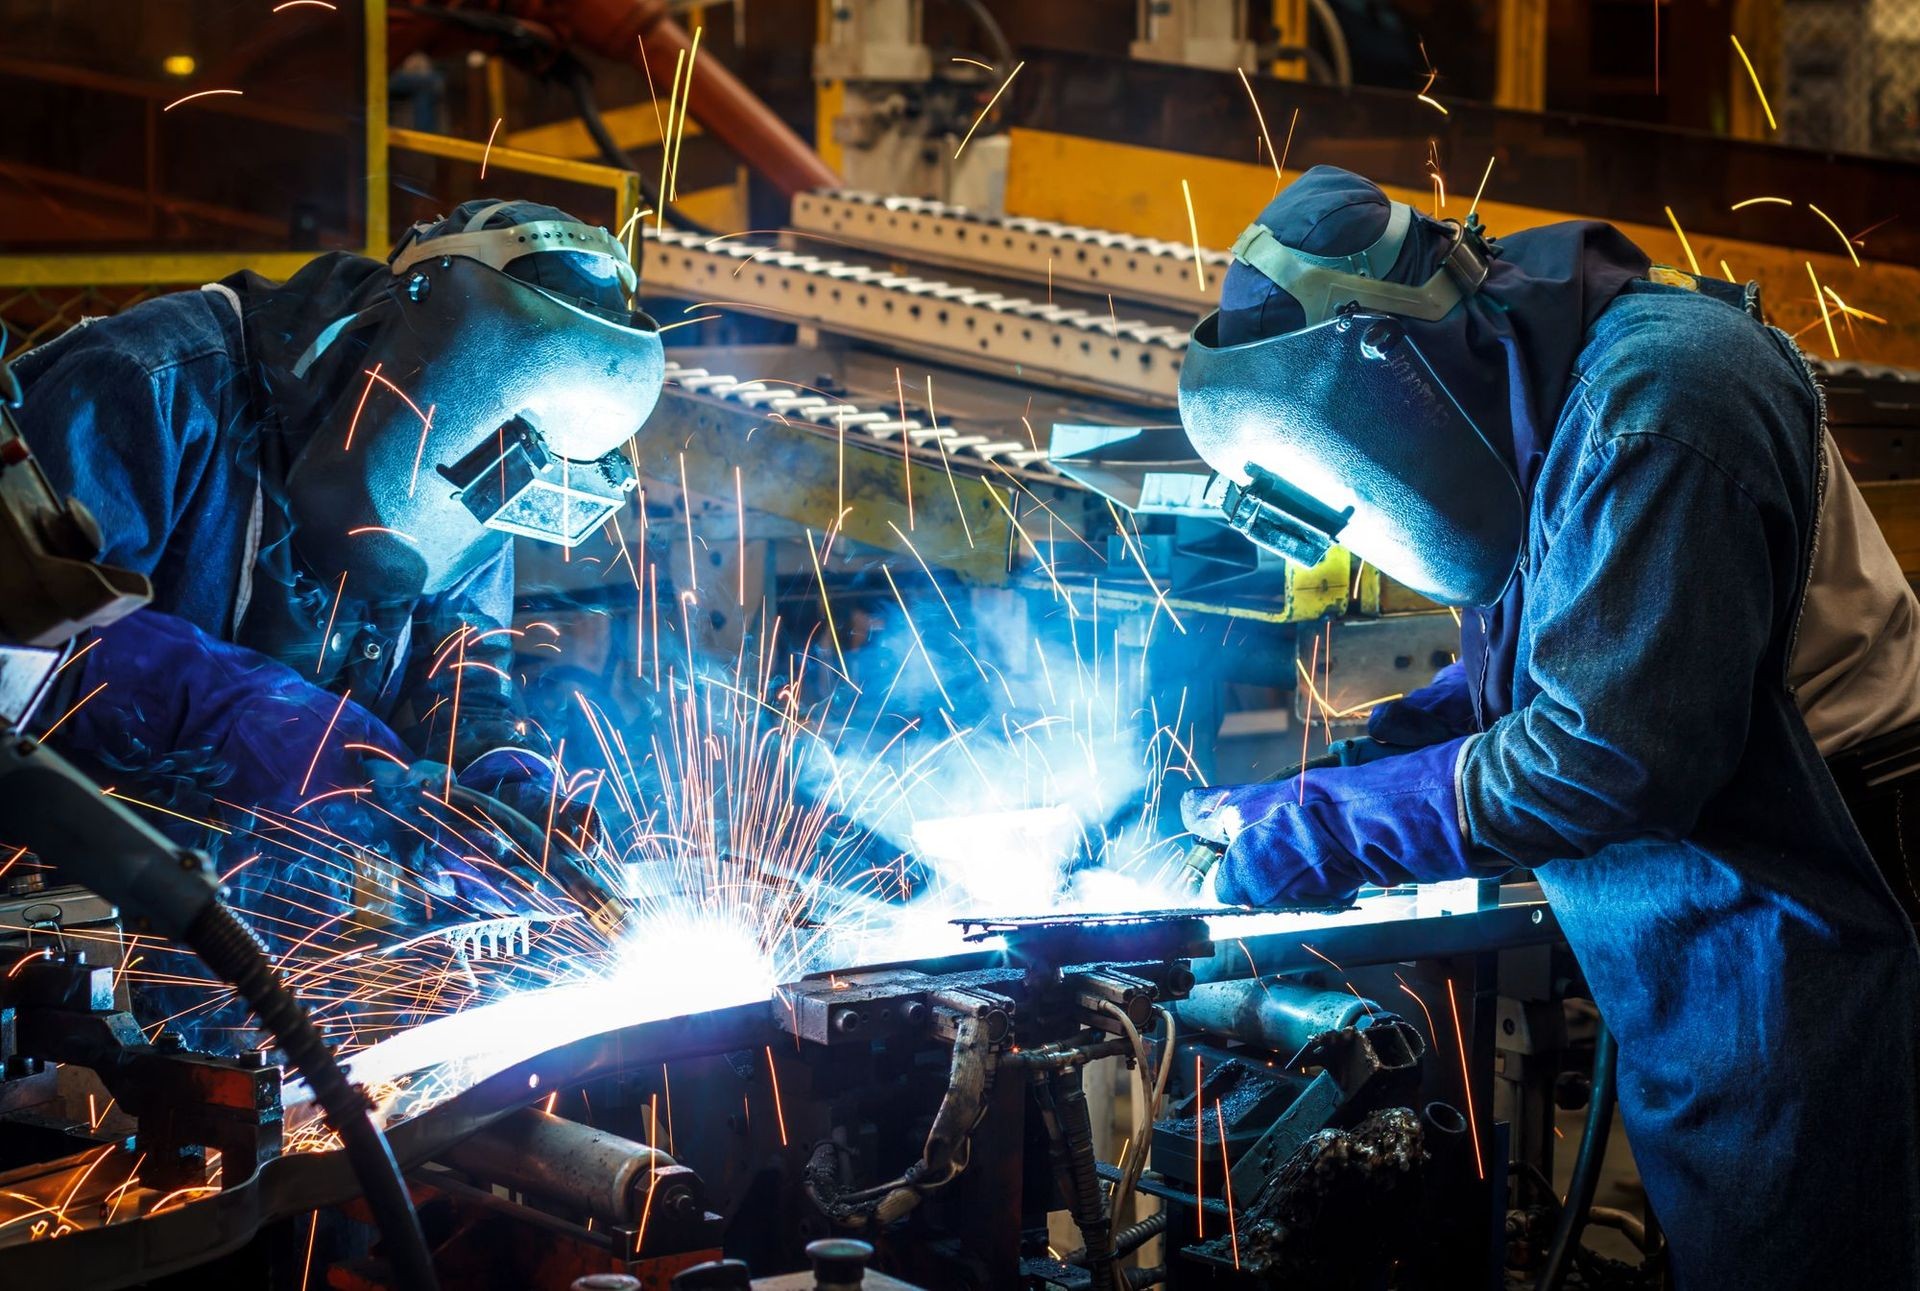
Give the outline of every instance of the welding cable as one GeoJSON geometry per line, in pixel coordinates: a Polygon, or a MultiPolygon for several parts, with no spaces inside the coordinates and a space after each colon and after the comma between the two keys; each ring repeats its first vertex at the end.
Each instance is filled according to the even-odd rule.
{"type": "Polygon", "coordinates": [[[1569,1271],[1597,1189],[1615,1109],[1617,1044],[1602,1016],[1596,1023],[1594,1064],[1584,1133],[1545,1265],[1536,1284],[1536,1291],[1559,1291],[1569,1271]]]}
{"type": "MultiPolygon", "coordinates": [[[[1145,1124],[1149,1129],[1158,1116],[1172,1065],[1176,1025],[1171,1011],[1156,1004],[1155,1011],[1160,1014],[1165,1029],[1162,1056],[1151,1081],[1151,1091],[1149,1095],[1144,1041],[1123,1013],[1119,1013],[1134,1044],[1140,1071],[1145,1114],[1145,1124]]],[[[1147,1136],[1136,1131],[1138,1148],[1128,1162],[1120,1180],[1116,1182],[1110,1201],[1112,1222],[1120,1222],[1143,1174],[1147,1155],[1147,1136]]],[[[1129,1252],[1121,1249],[1116,1236],[1115,1259],[1129,1252]]],[[[1143,1224],[1155,1219],[1164,1220],[1163,1215],[1151,1217],[1143,1224]]]]}
{"type": "Polygon", "coordinates": [[[343,1147],[381,1236],[384,1255],[393,1270],[397,1286],[407,1291],[438,1291],[429,1247],[404,1176],[388,1142],[371,1117],[372,1108],[363,1091],[351,1083],[303,1006],[277,975],[265,949],[252,931],[222,901],[210,901],[189,925],[182,940],[244,1000],[308,1084],[329,1125],[341,1136],[343,1147]]]}

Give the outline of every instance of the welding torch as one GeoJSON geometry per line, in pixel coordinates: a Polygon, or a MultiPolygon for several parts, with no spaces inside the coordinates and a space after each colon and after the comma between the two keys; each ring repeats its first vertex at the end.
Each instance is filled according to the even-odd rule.
{"type": "Polygon", "coordinates": [[[593,871],[588,854],[563,834],[560,848],[548,846],[548,833],[515,808],[494,797],[456,783],[447,788],[446,795],[449,805],[475,814],[498,829],[514,846],[531,858],[544,858],[544,875],[558,885],[565,894],[578,905],[590,923],[612,943],[618,942],[629,918],[628,903],[593,871]]]}

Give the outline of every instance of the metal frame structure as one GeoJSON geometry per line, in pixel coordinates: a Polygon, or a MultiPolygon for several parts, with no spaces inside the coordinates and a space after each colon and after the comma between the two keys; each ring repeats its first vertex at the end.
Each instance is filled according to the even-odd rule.
{"type": "MultiPolygon", "coordinates": [[[[271,278],[286,278],[313,258],[313,252],[232,253],[212,252],[0,256],[0,286],[132,286],[198,283],[215,279],[240,269],[249,269],[271,278]]],[[[365,0],[364,52],[366,73],[366,238],[361,253],[383,259],[390,245],[389,226],[387,96],[387,0],[365,0]]]]}

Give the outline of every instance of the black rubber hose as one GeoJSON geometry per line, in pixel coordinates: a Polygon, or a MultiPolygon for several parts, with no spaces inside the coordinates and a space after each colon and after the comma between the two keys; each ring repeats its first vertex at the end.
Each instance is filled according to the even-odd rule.
{"type": "MultiPolygon", "coordinates": [[[[583,65],[573,62],[559,71],[567,83],[584,126],[607,165],[632,172],[638,177],[642,199],[655,210],[664,212],[666,221],[678,230],[703,237],[715,237],[714,230],[688,217],[670,204],[663,204],[662,195],[651,187],[638,166],[613,137],[600,112],[593,90],[591,74],[583,65]]],[[[642,240],[635,239],[636,249],[642,240]]]]}
{"type": "Polygon", "coordinates": [[[1002,27],[982,0],[950,0],[959,7],[965,9],[990,44],[999,69],[1003,73],[1014,64],[1013,50],[1002,27]]]}
{"type": "Polygon", "coordinates": [[[1544,1269],[1536,1283],[1536,1291],[1557,1291],[1563,1286],[1593,1202],[1611,1130],[1616,1100],[1617,1046],[1603,1018],[1597,1021],[1593,1070],[1585,1130],[1544,1269]]]}
{"type": "Polygon", "coordinates": [[[365,1095],[351,1083],[295,995],[281,982],[257,936],[222,903],[214,900],[189,925],[184,941],[216,975],[233,986],[309,1085],[330,1126],[341,1135],[343,1146],[381,1235],[383,1247],[398,1286],[406,1291],[438,1291],[429,1248],[403,1174],[385,1137],[373,1121],[365,1095]]]}
{"type": "Polygon", "coordinates": [[[1091,1121],[1080,1068],[1074,1065],[1051,1075],[1055,1107],[1064,1153],[1065,1172],[1073,1187],[1068,1199],[1070,1212],[1080,1231],[1086,1252],[1086,1263],[1094,1291],[1105,1291],[1113,1285],[1113,1247],[1111,1223],[1099,1184],[1097,1160],[1093,1149],[1091,1121]]]}

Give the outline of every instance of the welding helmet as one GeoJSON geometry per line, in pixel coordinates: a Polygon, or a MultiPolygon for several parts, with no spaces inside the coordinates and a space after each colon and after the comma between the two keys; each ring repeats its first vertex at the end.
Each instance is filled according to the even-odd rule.
{"type": "Polygon", "coordinates": [[[328,352],[353,359],[290,468],[285,482],[295,549],[308,569],[329,584],[344,574],[349,593],[374,602],[404,601],[445,591],[515,535],[571,547],[597,529],[635,487],[621,449],[651,413],[664,381],[664,358],[656,324],[626,305],[637,278],[618,238],[548,208],[491,202],[434,225],[416,226],[395,250],[365,307],[327,324],[292,368],[295,379],[307,379],[328,352]]]}
{"type": "MultiPolygon", "coordinates": [[[[1252,339],[1223,338],[1223,313],[1217,310],[1195,328],[1183,363],[1179,393],[1180,415],[1193,446],[1218,474],[1208,492],[1233,526],[1257,544],[1301,564],[1317,563],[1336,541],[1415,591],[1450,605],[1485,605],[1498,599],[1517,565],[1524,535],[1525,505],[1507,453],[1484,433],[1429,358],[1487,277],[1489,248],[1475,226],[1427,221],[1420,231],[1432,254],[1405,256],[1417,215],[1363,180],[1329,168],[1314,168],[1288,191],[1325,189],[1324,175],[1350,187],[1337,210],[1384,215],[1384,226],[1366,245],[1340,254],[1309,253],[1275,235],[1274,207],[1235,242],[1230,280],[1258,282],[1268,301],[1284,302],[1280,324],[1252,339]]],[[[1226,319],[1245,333],[1245,319],[1229,311],[1226,319]]]]}

